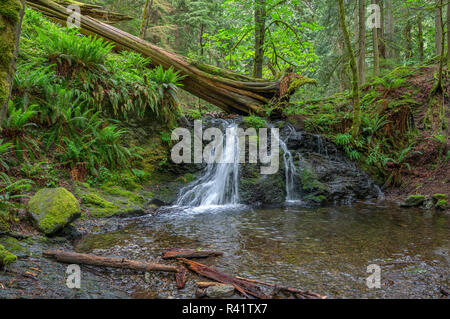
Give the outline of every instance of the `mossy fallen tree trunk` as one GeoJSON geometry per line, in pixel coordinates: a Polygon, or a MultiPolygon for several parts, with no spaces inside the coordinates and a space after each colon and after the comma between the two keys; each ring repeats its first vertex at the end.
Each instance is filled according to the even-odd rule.
{"type": "Polygon", "coordinates": [[[0,4],[0,129],[7,112],[7,108],[11,92],[16,65],[16,60],[18,52],[18,47],[22,20],[24,12],[25,0],[3,0],[0,4]]]}
{"type": "MultiPolygon", "coordinates": [[[[253,78],[241,75],[222,69],[213,66],[195,63],[180,55],[170,52],[114,27],[83,14],[81,18],[81,33],[96,35],[114,44],[118,50],[126,50],[138,52],[151,59],[153,65],[160,65],[167,69],[171,67],[185,76],[183,83],[183,89],[200,98],[221,108],[229,113],[265,115],[266,106],[276,104],[282,98],[286,101],[286,94],[279,94],[288,92],[292,94],[292,90],[280,90],[280,84],[286,83],[286,78],[292,79],[292,74],[273,81],[253,78]]],[[[64,7],[50,0],[27,0],[27,4],[32,8],[41,12],[47,17],[65,24],[69,15],[64,7]]]]}

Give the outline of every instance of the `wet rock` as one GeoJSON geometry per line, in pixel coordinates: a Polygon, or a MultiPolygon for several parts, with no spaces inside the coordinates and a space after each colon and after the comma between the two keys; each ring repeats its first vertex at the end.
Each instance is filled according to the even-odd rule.
{"type": "Polygon", "coordinates": [[[441,199],[440,201],[439,199],[435,206],[437,210],[438,209],[441,210],[445,210],[450,209],[450,206],[448,202],[446,201],[448,200],[441,199]]]}
{"type": "Polygon", "coordinates": [[[425,196],[423,195],[409,195],[401,205],[403,207],[418,207],[425,203],[425,196]]]}
{"type": "Polygon", "coordinates": [[[215,299],[226,298],[233,296],[235,288],[231,285],[220,285],[216,286],[211,286],[206,289],[205,293],[207,297],[215,299]]]}
{"type": "Polygon", "coordinates": [[[45,188],[37,192],[31,199],[28,204],[28,212],[35,226],[38,229],[48,236],[56,233],[61,230],[70,223],[80,217],[81,213],[80,207],[78,202],[74,196],[69,191],[64,188],[45,188]]]}

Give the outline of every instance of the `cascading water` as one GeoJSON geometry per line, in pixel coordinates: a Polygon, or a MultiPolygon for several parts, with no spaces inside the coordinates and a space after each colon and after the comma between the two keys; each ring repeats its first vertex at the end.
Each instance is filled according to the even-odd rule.
{"type": "MultiPolygon", "coordinates": [[[[239,204],[239,139],[237,135],[237,123],[227,123],[225,138],[226,142],[223,148],[222,153],[217,155],[219,158],[218,163],[212,163],[208,164],[202,176],[197,180],[180,191],[180,196],[176,203],[177,206],[201,207],[225,205],[235,205],[239,204]]],[[[211,156],[214,157],[217,150],[213,147],[211,156]]]]}

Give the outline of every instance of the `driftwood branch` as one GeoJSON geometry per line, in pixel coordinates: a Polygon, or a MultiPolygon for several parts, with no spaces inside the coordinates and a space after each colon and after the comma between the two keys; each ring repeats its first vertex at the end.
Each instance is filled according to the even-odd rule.
{"type": "Polygon", "coordinates": [[[262,299],[266,299],[268,297],[262,292],[261,288],[251,283],[238,279],[227,274],[221,272],[215,269],[199,263],[183,258],[177,259],[186,264],[190,270],[200,275],[219,282],[226,284],[233,285],[243,296],[248,298],[249,295],[262,299]]]}
{"type": "Polygon", "coordinates": [[[281,286],[256,280],[249,279],[237,276],[236,278],[247,282],[259,284],[275,288],[274,292],[285,291],[290,293],[294,295],[296,298],[301,299],[324,299],[328,298],[317,293],[316,293],[300,289],[293,288],[281,286]]]}
{"type": "Polygon", "coordinates": [[[223,252],[217,251],[200,250],[188,249],[177,248],[173,248],[164,251],[162,257],[164,259],[186,258],[204,258],[214,256],[219,256],[223,255],[223,252]]]}
{"type": "Polygon", "coordinates": [[[157,271],[172,272],[177,273],[180,269],[175,266],[153,263],[131,260],[123,258],[102,257],[91,255],[72,252],[68,252],[60,250],[50,250],[42,252],[45,256],[54,258],[58,261],[64,263],[82,264],[89,265],[136,270],[148,272],[157,271]]]}

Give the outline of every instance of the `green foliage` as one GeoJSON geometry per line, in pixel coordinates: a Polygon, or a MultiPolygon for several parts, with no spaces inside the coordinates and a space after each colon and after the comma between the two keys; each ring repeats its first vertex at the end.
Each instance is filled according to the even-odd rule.
{"type": "Polygon", "coordinates": [[[8,175],[3,172],[0,172],[0,206],[8,206],[9,203],[20,198],[24,197],[26,196],[20,193],[25,191],[29,191],[32,185],[32,181],[25,179],[20,179],[13,181],[8,175]]]}
{"type": "Polygon", "coordinates": [[[246,125],[246,126],[257,129],[261,128],[265,128],[267,127],[267,123],[266,120],[258,116],[252,115],[249,116],[245,117],[244,116],[243,120],[246,125]]]}

